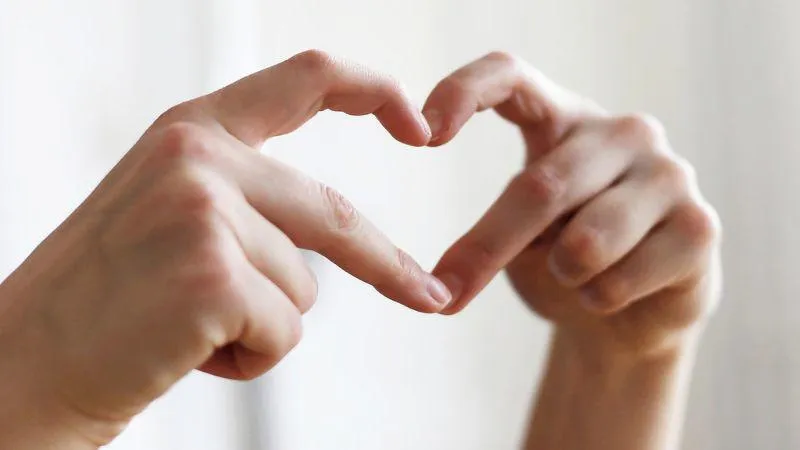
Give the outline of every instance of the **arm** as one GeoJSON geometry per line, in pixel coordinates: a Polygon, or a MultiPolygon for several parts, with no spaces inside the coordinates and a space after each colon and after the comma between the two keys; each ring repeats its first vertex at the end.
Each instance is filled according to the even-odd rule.
{"type": "Polygon", "coordinates": [[[528,437],[527,450],[665,450],[677,447],[694,348],[704,325],[720,298],[719,242],[720,226],[715,210],[702,198],[692,166],[673,151],[662,124],[648,115],[615,115],[547,79],[542,73],[509,54],[492,53],[454,72],[437,85],[422,111],[432,118],[433,146],[448,142],[474,112],[490,108],[519,126],[527,149],[525,165],[481,219],[446,252],[433,271],[449,286],[455,300],[442,312],[455,313],[466,306],[498,272],[504,269],[522,300],[556,329],[528,437]]]}
{"type": "Polygon", "coordinates": [[[109,443],[133,417],[194,368],[229,379],[251,379],[270,369],[296,345],[301,335],[301,316],[316,300],[316,280],[298,248],[313,249],[391,298],[411,308],[427,312],[439,311],[450,295],[438,281],[397,248],[336,191],[279,162],[259,154],[257,148],[269,137],[292,132],[320,110],[330,108],[356,115],[373,113],[398,140],[414,145],[427,143],[429,131],[418,110],[390,78],[311,50],[208,95],[174,107],[159,118],[81,206],[0,286],[0,448],[85,450],[109,443]]]}
{"type": "Polygon", "coordinates": [[[689,377],[695,354],[694,340],[655,356],[645,357],[605,354],[562,331],[554,331],[546,368],[540,384],[524,450],[573,449],[662,450],[678,448],[684,408],[688,392],[689,377]]]}

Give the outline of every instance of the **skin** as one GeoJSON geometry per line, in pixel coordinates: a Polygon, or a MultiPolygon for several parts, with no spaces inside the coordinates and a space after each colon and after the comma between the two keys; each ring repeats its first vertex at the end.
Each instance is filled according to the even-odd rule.
{"type": "Polygon", "coordinates": [[[677,443],[683,384],[701,328],[718,297],[718,220],[700,196],[689,166],[672,152],[659,124],[647,116],[615,116],[558,86],[510,54],[493,53],[454,72],[435,87],[421,113],[391,78],[312,50],[164,113],[91,195],[0,287],[0,372],[6,381],[0,388],[0,445],[20,449],[94,449],[114,439],[134,416],[194,368],[232,379],[252,379],[273,367],[301,339],[300,317],[316,300],[316,281],[297,249],[314,249],[390,298],[418,311],[453,314],[464,308],[498,272],[505,270],[523,300],[554,325],[551,355],[530,425],[527,449],[663,449],[677,443]],[[451,140],[474,112],[490,108],[520,126],[527,148],[527,163],[481,220],[446,252],[431,276],[397,248],[335,191],[253,150],[270,137],[291,132],[320,110],[331,109],[357,115],[373,113],[395,138],[410,145],[442,145],[451,140]]]}
{"type": "Polygon", "coordinates": [[[356,115],[374,113],[387,130],[402,142],[417,146],[427,143],[431,134],[419,111],[391,78],[312,50],[213,93],[178,106],[162,114],[84,203],[0,286],[0,371],[5,381],[0,388],[0,447],[20,449],[94,449],[114,439],[134,416],[194,368],[231,379],[251,379],[271,368],[293,348],[301,336],[301,316],[315,301],[317,285],[298,248],[315,250],[390,298],[418,311],[437,312],[451,299],[445,287],[389,241],[339,193],[254,150],[268,138],[293,131],[319,111],[329,109],[356,115]],[[30,411],[20,415],[20,404],[30,411]]]}
{"type": "Polygon", "coordinates": [[[435,87],[423,110],[433,129],[432,146],[448,143],[474,112],[490,108],[520,127],[526,146],[526,164],[477,224],[448,249],[433,272],[447,284],[455,300],[442,312],[453,315],[464,307],[503,268],[526,305],[554,326],[551,353],[534,412],[526,449],[665,449],[677,446],[688,371],[702,327],[719,300],[720,284],[719,253],[720,227],[717,215],[700,194],[692,167],[672,151],[661,123],[646,115],[612,115],[593,103],[555,84],[524,62],[506,53],[492,53],[454,72],[435,87]]]}

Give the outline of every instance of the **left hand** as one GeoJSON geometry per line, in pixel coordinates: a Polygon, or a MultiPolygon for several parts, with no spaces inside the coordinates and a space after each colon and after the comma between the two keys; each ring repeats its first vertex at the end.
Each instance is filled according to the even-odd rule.
{"type": "Polygon", "coordinates": [[[672,151],[659,122],[645,115],[613,116],[589,101],[557,85],[520,60],[504,53],[493,53],[454,72],[437,85],[423,109],[433,131],[432,146],[449,142],[474,112],[490,108],[520,127],[527,149],[527,163],[478,223],[446,252],[433,272],[450,287],[454,300],[443,312],[453,314],[464,308],[500,270],[506,268],[516,290],[535,311],[561,329],[576,330],[590,341],[609,336],[610,340],[638,350],[653,350],[706,317],[718,298],[720,276],[718,262],[719,223],[715,211],[701,198],[692,167],[672,151]]]}

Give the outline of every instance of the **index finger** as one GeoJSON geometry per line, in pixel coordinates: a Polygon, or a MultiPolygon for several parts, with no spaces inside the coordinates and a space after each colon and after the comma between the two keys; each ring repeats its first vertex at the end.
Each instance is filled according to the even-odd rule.
{"type": "Polygon", "coordinates": [[[503,117],[520,126],[524,131],[535,129],[540,132],[543,124],[552,127],[549,145],[554,146],[576,121],[587,116],[604,114],[601,108],[584,98],[555,83],[538,70],[512,55],[502,52],[493,52],[457,70],[439,82],[429,96],[422,111],[433,130],[430,145],[441,145],[450,141],[474,113],[493,108],[503,117]]]}
{"type": "Polygon", "coordinates": [[[251,75],[207,96],[206,100],[212,117],[235,137],[250,146],[259,146],[270,137],[285,134],[295,130],[319,112],[327,109],[344,112],[351,115],[374,114],[386,129],[398,140],[410,145],[421,146],[428,142],[430,133],[427,122],[396,80],[355,63],[334,57],[318,50],[311,50],[299,54],[279,64],[251,75]]]}
{"type": "Polygon", "coordinates": [[[413,309],[424,312],[438,312],[450,302],[451,296],[446,286],[436,278],[422,269],[413,258],[395,246],[387,236],[365,217],[339,192],[278,161],[266,158],[255,152],[247,156],[253,159],[239,168],[239,183],[249,202],[267,219],[283,231],[296,246],[318,252],[352,275],[373,286],[386,297],[413,309]]]}
{"type": "Polygon", "coordinates": [[[508,263],[554,220],[584,197],[603,185],[625,162],[623,158],[604,159],[593,165],[579,164],[591,156],[591,145],[576,141],[571,143],[566,139],[584,119],[605,116],[605,112],[593,103],[555,83],[533,67],[506,53],[494,52],[459,69],[440,82],[430,95],[423,109],[423,114],[428,118],[433,134],[430,145],[440,145],[449,141],[475,112],[493,108],[502,116],[520,126],[529,146],[529,160],[534,163],[516,177],[496,202],[470,231],[449,248],[434,270],[451,290],[453,301],[443,312],[454,313],[462,309],[508,263]],[[569,177],[581,180],[574,186],[563,187],[570,195],[562,193],[561,180],[569,177]],[[563,147],[559,153],[543,154],[559,146],[563,147]]]}

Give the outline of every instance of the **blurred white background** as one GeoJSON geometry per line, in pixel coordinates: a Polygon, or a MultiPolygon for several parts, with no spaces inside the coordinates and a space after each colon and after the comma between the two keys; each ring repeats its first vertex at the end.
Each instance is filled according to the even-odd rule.
{"type": "MultiPolygon", "coordinates": [[[[177,102],[201,94],[307,48],[321,48],[394,74],[422,101],[439,77],[495,48],[515,52],[561,82],[618,111],[650,111],[665,121],[675,147],[697,165],[705,191],[721,212],[726,228],[726,299],[702,347],[694,379],[685,440],[685,449],[800,449],[800,304],[800,269],[794,264],[800,243],[795,227],[800,221],[800,160],[794,124],[800,119],[800,3],[793,0],[678,0],[667,2],[632,0],[407,0],[402,2],[350,1],[166,0],[0,0],[0,279],[9,273],[88,193],[158,113],[177,102]]],[[[235,384],[194,373],[133,423],[112,449],[282,450],[401,449],[511,449],[517,446],[546,345],[547,329],[517,302],[503,277],[499,277],[464,314],[451,318],[419,315],[387,302],[372,290],[319,259],[314,261],[322,283],[319,303],[307,317],[305,340],[277,369],[257,383],[235,384]]],[[[338,188],[403,247],[427,266],[483,212],[521,162],[521,144],[513,128],[487,113],[472,121],[452,145],[436,150],[409,149],[392,141],[371,118],[350,118],[326,112],[296,134],[269,142],[266,150],[338,188]]]]}

